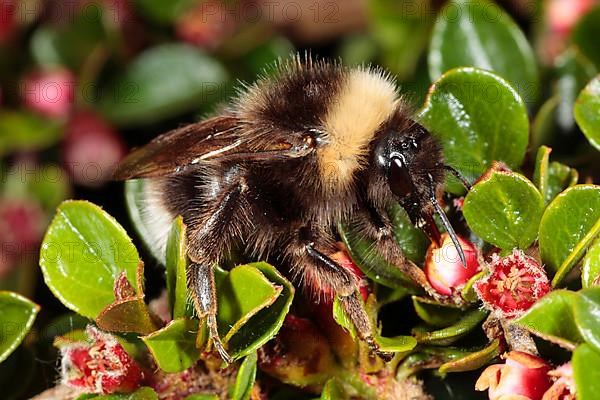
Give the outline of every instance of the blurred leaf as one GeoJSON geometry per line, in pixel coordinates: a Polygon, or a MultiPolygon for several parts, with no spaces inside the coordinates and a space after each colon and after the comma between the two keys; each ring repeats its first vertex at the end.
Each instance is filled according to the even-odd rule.
{"type": "MultiPolygon", "coordinates": [[[[47,164],[39,166],[40,175],[34,175],[32,179],[28,179],[27,184],[29,193],[35,197],[40,203],[44,209],[53,212],[59,204],[69,196],[71,190],[68,176],[66,171],[56,165],[47,164]]],[[[30,177],[28,174],[26,178],[30,177]]]]}
{"type": "Polygon", "coordinates": [[[160,25],[170,25],[174,23],[179,16],[180,16],[192,6],[198,4],[197,0],[173,0],[167,1],[145,0],[135,0],[134,2],[137,10],[139,10],[142,14],[153,22],[160,25]]]}
{"type": "Polygon", "coordinates": [[[592,243],[583,259],[582,264],[582,286],[585,288],[596,286],[600,286],[600,238],[596,238],[594,242],[592,243]]]}
{"type": "Polygon", "coordinates": [[[594,238],[600,231],[600,187],[593,185],[576,185],[559,194],[547,207],[542,217],[539,228],[539,246],[541,259],[549,270],[556,273],[552,282],[553,286],[557,286],[573,267],[582,257],[594,238]]]}
{"type": "Polygon", "coordinates": [[[576,103],[576,99],[580,91],[584,88],[588,81],[594,77],[596,70],[593,64],[575,48],[570,48],[557,58],[555,67],[557,78],[554,90],[559,100],[556,111],[556,121],[559,128],[564,132],[570,132],[574,127],[573,107],[576,103]]]}
{"type": "Polygon", "coordinates": [[[125,72],[116,78],[105,92],[99,103],[100,109],[109,120],[120,126],[146,125],[179,115],[185,112],[194,110],[218,97],[228,80],[227,72],[219,62],[195,47],[183,44],[163,44],[146,50],[130,63],[125,72]]]}
{"type": "Polygon", "coordinates": [[[232,400],[248,400],[250,397],[256,377],[257,367],[257,353],[253,352],[246,356],[241,364],[237,374],[231,397],[232,400]]]}
{"type": "Polygon", "coordinates": [[[555,95],[544,102],[535,116],[531,128],[531,139],[530,148],[534,150],[545,144],[547,145],[555,143],[555,137],[557,133],[556,120],[555,119],[560,101],[559,96],[555,95]]]}
{"type": "Polygon", "coordinates": [[[590,59],[600,70],[600,44],[597,39],[600,35],[600,7],[598,6],[583,15],[574,28],[571,34],[572,41],[587,58],[590,59]]]}
{"type": "Polygon", "coordinates": [[[574,292],[565,290],[554,290],[543,297],[532,306],[525,314],[514,321],[514,323],[526,329],[536,335],[546,340],[560,345],[569,349],[573,348],[584,340],[578,330],[574,319],[573,304],[578,294],[574,292]]]}
{"type": "Polygon", "coordinates": [[[163,371],[169,373],[181,372],[190,367],[197,361],[200,354],[200,350],[196,348],[196,336],[198,329],[198,320],[182,319],[174,319],[165,327],[141,338],[150,351],[159,368],[163,371]]]}
{"type": "Polygon", "coordinates": [[[2,110],[0,113],[0,156],[17,151],[27,151],[29,152],[44,149],[58,142],[62,134],[60,123],[55,120],[51,120],[45,119],[36,115],[20,111],[2,110]]]}
{"type": "MultiPolygon", "coordinates": [[[[219,309],[218,318],[222,321],[219,326],[223,328],[231,326],[239,329],[233,334],[233,328],[227,333],[228,341],[227,346],[231,356],[237,359],[252,353],[275,336],[281,327],[290,307],[294,294],[294,287],[272,266],[264,262],[250,263],[246,266],[257,269],[271,284],[277,293],[275,300],[268,307],[260,309],[245,323],[241,325],[235,321],[228,321],[220,311],[229,307],[230,316],[237,315],[241,307],[248,310],[248,303],[252,298],[256,298],[257,293],[251,293],[247,298],[241,295],[245,293],[258,291],[257,287],[253,287],[248,283],[254,280],[255,284],[262,279],[253,273],[242,276],[242,281],[238,281],[240,292],[230,293],[217,285],[217,289],[219,309]],[[243,280],[253,275],[256,277],[250,280],[243,280]],[[244,303],[236,306],[235,303],[240,301],[244,303]],[[227,293],[233,297],[225,299],[227,293]]],[[[263,286],[263,294],[272,292],[263,286]]]]}
{"type": "Polygon", "coordinates": [[[25,398],[24,394],[28,393],[30,389],[36,382],[32,380],[36,377],[35,371],[36,369],[36,362],[40,361],[34,357],[33,351],[25,347],[21,347],[15,350],[5,361],[0,363],[0,388],[2,388],[2,400],[17,400],[25,398]]]}
{"type": "MultiPolygon", "coordinates": [[[[527,113],[523,102],[514,89],[504,80],[489,72],[472,68],[460,68],[448,72],[432,85],[420,114],[421,121],[442,143],[446,163],[457,169],[469,182],[473,182],[497,161],[502,161],[514,169],[520,166],[524,158],[529,136],[529,125],[527,113]]],[[[452,176],[448,181],[447,190],[452,193],[459,194],[464,193],[464,187],[452,176]]]]}
{"type": "Polygon", "coordinates": [[[341,237],[352,259],[360,269],[367,277],[380,284],[392,288],[405,288],[411,293],[417,293],[419,290],[415,282],[406,274],[397,267],[392,265],[388,262],[379,254],[375,250],[374,242],[363,237],[353,231],[353,227],[346,225],[340,225],[338,228],[341,237]]]}
{"type": "Polygon", "coordinates": [[[185,396],[185,400],[219,400],[219,396],[215,394],[193,394],[186,397],[185,396]]]}
{"type": "Polygon", "coordinates": [[[66,307],[93,320],[103,309],[114,301],[113,284],[121,272],[125,270],[129,283],[135,283],[137,268],[140,261],[137,251],[124,229],[109,215],[96,205],[85,201],[66,201],[61,204],[43,240],[40,257],[40,264],[45,281],[52,292],[66,307]]]}
{"type": "MultiPolygon", "coordinates": [[[[435,24],[428,57],[429,71],[432,80],[437,79],[445,72],[456,67],[471,66],[495,72],[510,82],[528,103],[534,102],[537,98],[539,87],[539,76],[533,52],[524,34],[509,16],[507,12],[495,4],[486,0],[451,0],[441,10],[435,24]]],[[[494,119],[512,120],[506,115],[498,113],[494,119]]]]}
{"type": "Polygon", "coordinates": [[[497,339],[482,349],[451,361],[445,363],[439,367],[438,371],[442,376],[449,372],[461,372],[475,370],[484,366],[500,355],[499,341],[497,339]]]}
{"type": "Polygon", "coordinates": [[[348,398],[341,385],[336,378],[332,378],[328,380],[323,388],[320,398],[322,400],[343,400],[348,398]]]}
{"type": "Polygon", "coordinates": [[[178,217],[174,221],[168,238],[166,252],[166,282],[172,318],[174,319],[186,316],[186,307],[188,303],[186,276],[187,259],[186,242],[186,226],[184,225],[182,217],[178,217]]]}
{"type": "Polygon", "coordinates": [[[541,195],[531,182],[521,175],[513,172],[503,172],[494,170],[471,189],[465,198],[463,209],[463,214],[469,226],[473,232],[486,241],[504,250],[510,250],[514,248],[526,249],[536,239],[539,223],[544,209],[544,205],[541,195]]]}
{"type": "Polygon", "coordinates": [[[573,110],[577,123],[589,141],[596,149],[600,150],[600,76],[593,79],[583,90],[578,97],[573,110]]]}
{"type": "Polygon", "coordinates": [[[480,309],[474,309],[464,314],[462,318],[454,324],[446,328],[434,331],[425,332],[419,331],[415,331],[414,334],[419,344],[430,344],[444,346],[449,345],[467,334],[478,326],[487,317],[488,313],[487,311],[480,309]]]}
{"type": "Polygon", "coordinates": [[[337,51],[337,53],[345,65],[354,66],[358,66],[370,63],[374,60],[377,54],[377,48],[373,38],[369,35],[365,34],[354,34],[341,38],[341,43],[337,51]]]}
{"type": "Polygon", "coordinates": [[[125,197],[127,209],[130,218],[137,233],[140,237],[145,247],[149,250],[153,257],[163,265],[166,263],[166,256],[156,241],[156,237],[151,228],[150,218],[145,211],[146,199],[144,193],[149,180],[141,179],[129,180],[125,182],[125,197]]]}
{"type": "Polygon", "coordinates": [[[389,218],[392,225],[394,238],[405,256],[410,260],[417,264],[422,264],[424,260],[429,241],[423,232],[412,224],[405,210],[399,204],[395,203],[388,211],[389,218]]]}
{"type": "Polygon", "coordinates": [[[77,398],[77,400],[85,400],[89,399],[100,400],[158,400],[158,397],[156,393],[152,388],[148,387],[141,387],[132,393],[124,394],[95,395],[83,395],[77,398]]]}
{"type": "Polygon", "coordinates": [[[26,298],[14,292],[0,291],[0,325],[2,328],[2,333],[0,336],[0,363],[7,359],[12,352],[19,346],[31,328],[40,309],[40,307],[26,298]]]}
{"type": "Polygon", "coordinates": [[[575,322],[581,335],[596,351],[600,352],[600,320],[598,317],[600,314],[600,287],[593,288],[583,289],[577,293],[573,300],[573,309],[575,318],[575,322]]]}
{"type": "Polygon", "coordinates": [[[436,327],[445,327],[450,325],[456,321],[464,312],[458,307],[453,305],[441,304],[432,299],[426,297],[412,296],[412,301],[416,314],[425,322],[429,325],[436,327]]]}
{"type": "Polygon", "coordinates": [[[572,364],[574,375],[575,385],[577,389],[577,399],[582,400],[592,400],[597,398],[598,393],[600,393],[600,369],[595,367],[600,364],[600,354],[589,345],[587,344],[582,344],[574,351],[572,359],[572,364]]]}
{"type": "Polygon", "coordinates": [[[243,63],[244,69],[251,73],[251,78],[253,79],[265,73],[276,70],[273,66],[279,60],[288,58],[292,54],[294,53],[294,47],[285,37],[277,36],[256,47],[242,57],[239,62],[243,63]]]}

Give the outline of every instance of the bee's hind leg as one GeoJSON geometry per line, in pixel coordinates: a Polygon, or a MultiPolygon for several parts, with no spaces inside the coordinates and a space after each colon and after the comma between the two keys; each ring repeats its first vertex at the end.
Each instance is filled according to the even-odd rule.
{"type": "Polygon", "coordinates": [[[225,349],[221,341],[217,328],[216,314],[217,312],[217,302],[213,266],[192,263],[188,266],[187,273],[188,277],[187,280],[189,288],[194,304],[195,308],[199,314],[200,320],[206,319],[208,331],[214,347],[218,352],[222,359],[227,363],[234,362],[225,349]]]}

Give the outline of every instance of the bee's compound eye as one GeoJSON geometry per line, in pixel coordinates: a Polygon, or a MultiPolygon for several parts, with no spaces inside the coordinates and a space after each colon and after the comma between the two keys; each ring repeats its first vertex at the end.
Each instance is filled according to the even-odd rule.
{"type": "Polygon", "coordinates": [[[388,183],[393,193],[402,199],[412,193],[414,186],[406,160],[401,156],[394,156],[391,160],[390,168],[388,176],[388,183]]]}

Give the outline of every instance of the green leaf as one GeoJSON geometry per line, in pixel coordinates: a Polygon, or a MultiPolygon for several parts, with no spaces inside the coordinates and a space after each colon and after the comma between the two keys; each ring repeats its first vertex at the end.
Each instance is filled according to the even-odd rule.
{"type": "Polygon", "coordinates": [[[200,350],[196,348],[196,336],[199,328],[197,320],[184,319],[182,318],[173,320],[165,327],[146,336],[142,337],[142,339],[150,351],[160,369],[168,373],[173,373],[182,371],[188,368],[196,362],[200,354],[200,350]]]}
{"type": "Polygon", "coordinates": [[[544,199],[545,204],[549,203],[563,190],[576,184],[578,179],[578,171],[558,162],[549,162],[549,157],[552,149],[543,145],[539,147],[536,157],[535,170],[534,169],[533,181],[544,199]]]}
{"type": "Polygon", "coordinates": [[[513,172],[505,172],[493,170],[470,190],[464,201],[463,214],[470,228],[479,236],[486,241],[504,250],[510,250],[514,248],[526,249],[536,238],[539,224],[544,208],[542,196],[531,182],[521,175],[513,172]]]}
{"type": "MultiPolygon", "coordinates": [[[[528,103],[536,100],[539,87],[539,76],[533,52],[524,34],[504,10],[495,4],[485,0],[452,0],[441,10],[434,27],[428,58],[429,72],[432,79],[437,79],[445,72],[455,67],[472,66],[495,72],[513,84],[528,103]]],[[[495,118],[506,119],[500,113],[495,118]]]]}
{"type": "Polygon", "coordinates": [[[173,117],[185,112],[194,110],[218,97],[228,79],[227,73],[221,64],[195,47],[183,44],[162,44],[145,50],[130,64],[123,74],[117,77],[101,99],[99,105],[100,109],[109,120],[120,126],[145,125],[173,117]]]}
{"type": "Polygon", "coordinates": [[[249,400],[256,377],[257,367],[257,353],[253,352],[246,356],[239,368],[231,397],[232,400],[249,400]]]}
{"type": "Polygon", "coordinates": [[[445,327],[450,325],[455,322],[464,312],[457,306],[445,304],[441,304],[432,299],[426,297],[412,296],[413,305],[416,313],[421,319],[429,325],[437,327],[445,327]]]}
{"type": "Polygon", "coordinates": [[[346,313],[338,296],[336,296],[333,303],[332,312],[335,322],[347,331],[353,339],[356,339],[357,335],[355,326],[354,325],[347,313],[346,313]]]}
{"type": "Polygon", "coordinates": [[[186,269],[187,265],[186,238],[186,226],[184,225],[182,217],[178,217],[174,221],[168,238],[166,250],[166,282],[169,300],[173,319],[179,318],[186,315],[187,297],[186,269]]]}
{"type": "Polygon", "coordinates": [[[2,333],[0,336],[0,362],[3,362],[21,343],[31,328],[36,317],[40,307],[26,298],[14,292],[0,291],[0,325],[2,328],[2,333]]]}
{"type": "Polygon", "coordinates": [[[588,288],[596,286],[600,286],[600,238],[597,238],[591,245],[583,259],[582,264],[582,285],[584,288],[588,288]]]}
{"type": "Polygon", "coordinates": [[[575,321],[582,337],[600,353],[600,320],[598,317],[600,314],[600,288],[594,288],[582,289],[574,299],[573,306],[575,321]]]}
{"type": "Polygon", "coordinates": [[[586,344],[582,344],[574,351],[572,359],[572,365],[574,374],[575,384],[577,391],[577,400],[592,400],[597,398],[598,393],[600,393],[600,369],[596,367],[600,364],[600,354],[590,346],[586,344]]]}
{"type": "Polygon", "coordinates": [[[405,210],[398,204],[394,204],[388,212],[389,217],[392,225],[394,238],[405,256],[410,260],[417,264],[422,264],[425,258],[425,255],[429,242],[424,233],[412,224],[405,210]]]}
{"type": "Polygon", "coordinates": [[[583,54],[595,64],[597,68],[600,68],[600,44],[597,39],[600,35],[600,7],[597,6],[581,17],[572,32],[571,37],[573,42],[583,54]]]}
{"type": "Polygon", "coordinates": [[[343,400],[348,398],[341,385],[336,378],[330,378],[326,383],[323,388],[320,398],[322,400],[343,400]]]}
{"type": "Polygon", "coordinates": [[[475,370],[484,366],[500,355],[499,341],[497,339],[482,349],[445,363],[439,367],[438,371],[442,376],[449,372],[462,372],[475,370]]]}
{"type": "Polygon", "coordinates": [[[96,324],[102,329],[111,332],[120,332],[127,333],[131,332],[145,335],[155,331],[157,328],[142,297],[134,297],[132,298],[118,300],[108,306],[100,313],[96,319],[96,324]]]}
{"type": "Polygon", "coordinates": [[[153,22],[160,25],[172,25],[178,17],[184,14],[189,8],[198,3],[194,0],[174,0],[166,1],[144,0],[135,0],[136,9],[140,11],[144,16],[153,22]]]}
{"type": "Polygon", "coordinates": [[[148,387],[143,387],[136,390],[135,392],[127,394],[123,394],[97,395],[83,395],[77,398],[77,400],[85,400],[89,399],[100,400],[158,400],[158,397],[156,393],[152,388],[148,387]]]}
{"type": "Polygon", "coordinates": [[[554,290],[543,297],[532,306],[525,314],[514,321],[514,323],[526,329],[532,333],[546,340],[560,345],[568,349],[574,349],[577,344],[583,342],[582,338],[575,323],[573,305],[578,294],[575,292],[564,290],[554,290]]]}
{"type": "MultiPolygon", "coordinates": [[[[229,353],[233,358],[238,359],[252,353],[276,335],[282,325],[291,305],[295,290],[291,283],[286,279],[272,266],[263,262],[248,264],[248,267],[257,268],[271,283],[276,289],[278,295],[273,303],[269,306],[260,310],[238,329],[235,334],[231,334],[231,329],[227,336],[229,339],[227,343],[229,353]]],[[[226,300],[230,303],[243,298],[244,303],[250,299],[238,297],[240,293],[247,291],[249,286],[242,288],[242,292],[236,293],[233,298],[226,300]]],[[[221,297],[219,297],[219,311],[221,308],[221,297]]],[[[224,293],[220,294],[217,289],[218,296],[223,296],[224,293]]],[[[249,285],[247,280],[244,285],[249,285]]],[[[255,293],[250,296],[255,298],[255,293]]],[[[256,290],[252,286],[251,291],[256,290]]],[[[223,328],[222,323],[219,327],[223,328]]]]}
{"type": "Polygon", "coordinates": [[[353,227],[344,225],[337,227],[341,237],[352,259],[367,277],[376,282],[387,287],[394,288],[405,288],[411,293],[417,293],[419,290],[417,285],[410,277],[395,266],[386,261],[383,257],[374,250],[374,242],[363,237],[353,231],[353,227]]]}
{"type": "MultiPolygon", "coordinates": [[[[125,197],[128,214],[133,223],[136,232],[140,237],[144,245],[150,252],[155,259],[165,266],[166,258],[164,251],[156,241],[156,235],[152,232],[150,219],[145,211],[145,205],[147,201],[144,192],[147,188],[148,180],[144,179],[138,179],[134,180],[129,180],[125,182],[125,197]]],[[[171,221],[165,221],[165,223],[171,223],[171,221]]]]}
{"type": "Polygon", "coordinates": [[[379,350],[386,352],[398,352],[402,353],[407,352],[413,349],[418,345],[417,341],[414,337],[410,336],[403,336],[387,337],[377,336],[376,341],[379,346],[379,350]]]}
{"type": "Polygon", "coordinates": [[[600,150],[600,76],[590,81],[590,82],[580,93],[574,106],[573,112],[577,123],[589,141],[596,149],[600,150]]]}
{"type": "Polygon", "coordinates": [[[539,245],[541,259],[549,270],[556,273],[552,282],[553,286],[557,286],[573,267],[583,256],[587,248],[600,231],[600,187],[593,185],[576,185],[559,194],[547,207],[542,217],[539,228],[539,245]]]}
{"type": "Polygon", "coordinates": [[[41,247],[40,264],[45,282],[55,296],[68,308],[93,320],[110,304],[114,302],[113,284],[122,271],[125,271],[129,282],[135,287],[137,267],[140,261],[137,251],[124,229],[109,215],[96,205],[85,201],[66,201],[59,206],[57,213],[49,227],[41,247]]]}
{"type": "Polygon", "coordinates": [[[445,363],[465,357],[472,353],[472,351],[452,347],[430,346],[420,346],[417,352],[411,354],[403,360],[398,369],[396,375],[396,380],[401,381],[409,377],[419,371],[425,369],[439,368],[445,363]]]}
{"type": "Polygon", "coordinates": [[[58,142],[62,134],[62,130],[59,122],[42,118],[38,116],[24,112],[18,111],[2,110],[0,113],[0,156],[17,151],[34,151],[44,149],[58,142]]]}
{"type": "MultiPolygon", "coordinates": [[[[446,163],[458,170],[471,183],[477,179],[497,161],[501,161],[514,169],[520,166],[524,158],[529,137],[529,123],[525,105],[517,93],[506,81],[490,72],[473,68],[458,68],[450,71],[441,76],[431,87],[419,117],[421,121],[440,141],[443,147],[446,163]]],[[[452,176],[448,181],[447,190],[456,194],[464,193],[464,187],[452,176]]]]}
{"type": "Polygon", "coordinates": [[[467,334],[475,328],[487,317],[488,313],[486,310],[476,309],[467,313],[458,321],[454,324],[446,328],[439,330],[427,332],[417,330],[413,333],[419,344],[431,344],[443,346],[449,345],[467,334]]]}

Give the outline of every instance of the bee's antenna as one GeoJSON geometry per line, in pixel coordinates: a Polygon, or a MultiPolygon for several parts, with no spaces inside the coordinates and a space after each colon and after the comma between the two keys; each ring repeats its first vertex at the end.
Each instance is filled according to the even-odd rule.
{"type": "Polygon", "coordinates": [[[430,201],[434,208],[437,214],[439,215],[443,225],[451,239],[458,253],[462,263],[466,269],[467,264],[465,255],[461,245],[455,232],[449,220],[444,211],[438,202],[435,193],[435,187],[432,175],[428,174],[429,179],[432,186],[431,191],[430,201]]]}
{"type": "Polygon", "coordinates": [[[471,185],[463,175],[457,170],[451,166],[449,165],[443,165],[443,168],[451,173],[460,181],[467,191],[469,191],[470,190],[472,186],[471,185]]]}

